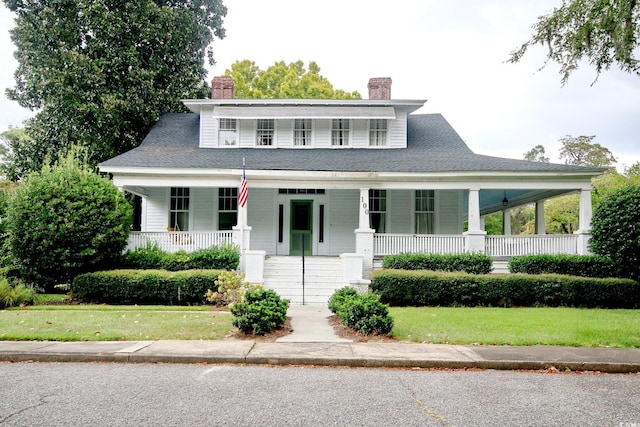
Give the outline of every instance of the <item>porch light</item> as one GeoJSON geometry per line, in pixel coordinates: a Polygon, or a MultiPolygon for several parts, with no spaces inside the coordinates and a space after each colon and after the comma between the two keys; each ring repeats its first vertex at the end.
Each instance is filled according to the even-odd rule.
{"type": "Polygon", "coordinates": [[[504,193],[504,197],[502,201],[502,205],[505,207],[507,206],[509,202],[506,196],[506,190],[504,193]]]}

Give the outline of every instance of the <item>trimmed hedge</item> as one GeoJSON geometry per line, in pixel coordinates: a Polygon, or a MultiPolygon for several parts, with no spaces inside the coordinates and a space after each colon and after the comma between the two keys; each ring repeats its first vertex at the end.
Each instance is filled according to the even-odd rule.
{"type": "Polygon", "coordinates": [[[388,269],[411,270],[425,270],[455,272],[460,271],[472,274],[489,274],[492,270],[492,259],[488,255],[476,253],[452,254],[432,254],[410,253],[403,253],[396,255],[385,256],[383,260],[383,268],[388,269]]]}
{"type": "Polygon", "coordinates": [[[389,315],[388,310],[388,306],[381,303],[379,295],[371,294],[360,295],[352,288],[347,287],[336,290],[329,300],[329,309],[340,318],[342,324],[359,332],[367,335],[375,333],[382,335],[390,334],[393,327],[393,320],[389,315]]]}
{"type": "Polygon", "coordinates": [[[111,270],[84,274],[77,276],[73,282],[75,297],[80,301],[93,303],[116,304],[152,304],[175,305],[204,304],[207,291],[215,286],[215,281],[221,272],[220,270],[194,270],[175,272],[171,272],[164,270],[111,270]]]}
{"type": "Polygon", "coordinates": [[[573,255],[559,254],[557,255],[534,255],[518,256],[511,258],[508,265],[509,271],[513,273],[536,274],[558,274],[587,277],[603,278],[610,277],[619,277],[617,274],[617,269],[613,261],[604,257],[593,255],[573,255]]]}
{"type": "Polygon", "coordinates": [[[163,251],[155,244],[148,244],[146,247],[126,252],[123,257],[124,268],[131,269],[158,269],[172,271],[179,271],[195,269],[199,269],[236,270],[239,263],[239,252],[237,246],[226,244],[203,249],[188,253],[182,250],[175,253],[168,253],[163,251]]]}
{"type": "Polygon", "coordinates": [[[404,306],[563,306],[609,308],[640,308],[640,284],[630,279],[592,278],[558,275],[527,275],[521,274],[499,275],[473,275],[461,273],[452,273],[421,271],[380,270],[373,273],[371,290],[381,295],[382,302],[393,305],[404,306]]]}

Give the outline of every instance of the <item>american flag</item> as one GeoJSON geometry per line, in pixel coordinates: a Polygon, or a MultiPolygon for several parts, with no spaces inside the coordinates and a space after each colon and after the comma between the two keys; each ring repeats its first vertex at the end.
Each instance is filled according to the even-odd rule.
{"type": "Polygon", "coordinates": [[[239,193],[238,194],[238,202],[240,207],[244,208],[247,202],[248,198],[248,189],[246,177],[244,161],[243,162],[243,172],[241,180],[240,189],[239,193]]]}

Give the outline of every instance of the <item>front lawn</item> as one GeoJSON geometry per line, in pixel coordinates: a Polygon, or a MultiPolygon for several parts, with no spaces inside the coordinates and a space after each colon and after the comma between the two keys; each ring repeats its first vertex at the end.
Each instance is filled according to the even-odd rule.
{"type": "Polygon", "coordinates": [[[514,345],[518,346],[537,345],[561,345],[566,346],[640,348],[640,310],[620,310],[557,308],[465,308],[431,307],[408,308],[395,307],[390,309],[390,313],[394,320],[393,334],[400,340],[411,342],[449,344],[514,345]]]}
{"type": "Polygon", "coordinates": [[[214,340],[223,338],[232,328],[232,315],[226,312],[213,312],[210,306],[197,307],[77,305],[51,306],[37,306],[4,310],[0,310],[0,340],[35,340],[80,341],[193,340],[214,340]]]}

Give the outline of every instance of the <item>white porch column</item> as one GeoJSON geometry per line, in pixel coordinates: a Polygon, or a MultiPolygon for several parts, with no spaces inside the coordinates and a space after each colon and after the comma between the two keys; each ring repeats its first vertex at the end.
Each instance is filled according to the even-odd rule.
{"type": "Polygon", "coordinates": [[[512,233],[511,220],[511,209],[506,209],[502,211],[503,217],[503,235],[511,235],[512,233]]]}
{"type": "Polygon", "coordinates": [[[580,194],[579,211],[579,229],[573,233],[578,236],[578,246],[577,250],[578,254],[590,254],[589,244],[591,229],[592,212],[591,189],[582,189],[580,194]]]}
{"type": "Polygon", "coordinates": [[[535,203],[535,234],[542,235],[546,234],[545,214],[544,205],[545,200],[540,200],[535,203]]]}
{"type": "Polygon", "coordinates": [[[373,268],[373,254],[374,236],[375,230],[370,228],[369,215],[369,188],[360,188],[359,211],[359,228],[355,230],[356,246],[356,253],[363,257],[363,277],[368,278],[373,268]]]}
{"type": "Polygon", "coordinates": [[[468,231],[463,234],[466,236],[466,252],[478,252],[485,253],[485,241],[486,231],[481,229],[480,216],[479,189],[474,188],[469,189],[468,200],[468,231]]]}
{"type": "Polygon", "coordinates": [[[251,227],[247,225],[247,219],[248,203],[242,208],[238,203],[238,224],[232,228],[233,230],[233,243],[239,247],[240,251],[240,255],[239,272],[247,272],[246,259],[245,252],[250,250],[250,241],[251,227]]]}

